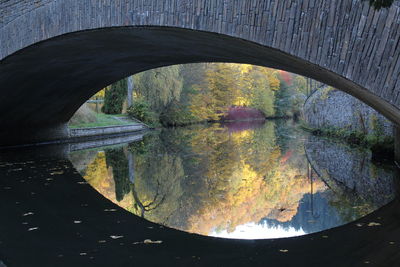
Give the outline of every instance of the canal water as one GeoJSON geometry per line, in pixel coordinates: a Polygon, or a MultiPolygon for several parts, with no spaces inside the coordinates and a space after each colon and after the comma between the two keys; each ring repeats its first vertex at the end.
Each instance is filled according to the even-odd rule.
{"type": "Polygon", "coordinates": [[[112,146],[94,148],[70,153],[69,158],[76,169],[89,184],[103,196],[137,216],[164,226],[202,235],[228,238],[251,239],[280,238],[309,234],[353,222],[390,202],[395,196],[394,188],[395,170],[394,165],[373,163],[370,151],[328,139],[312,136],[301,130],[293,121],[248,121],[164,129],[150,132],[139,141],[112,146]]]}

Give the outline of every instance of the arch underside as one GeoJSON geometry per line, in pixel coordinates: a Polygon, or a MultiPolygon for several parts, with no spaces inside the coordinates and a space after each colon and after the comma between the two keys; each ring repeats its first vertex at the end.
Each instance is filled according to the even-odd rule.
{"type": "Polygon", "coordinates": [[[66,124],[75,111],[91,96],[104,87],[129,75],[153,68],[177,64],[201,62],[228,62],[253,64],[280,69],[310,77],[351,94],[380,112],[393,122],[400,123],[400,116],[397,108],[359,85],[341,76],[314,64],[276,49],[226,35],[180,28],[164,27],[129,27],[108,28],[70,33],[37,43],[21,50],[3,59],[0,66],[0,92],[2,96],[0,100],[0,120],[3,126],[0,135],[1,145],[8,145],[62,139],[66,134],[66,124]]]}

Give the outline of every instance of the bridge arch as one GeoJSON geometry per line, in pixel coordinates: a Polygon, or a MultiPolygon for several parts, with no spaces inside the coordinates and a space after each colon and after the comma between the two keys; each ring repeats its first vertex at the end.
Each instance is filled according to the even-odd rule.
{"type": "Polygon", "coordinates": [[[360,0],[306,1],[297,0],[287,1],[261,0],[242,1],[234,0],[225,1],[143,0],[90,1],[54,0],[40,0],[31,5],[24,1],[13,0],[1,4],[0,45],[0,88],[2,97],[0,101],[0,120],[3,126],[0,135],[0,144],[5,145],[59,139],[66,135],[66,122],[83,102],[102,87],[129,75],[152,68],[176,64],[199,62],[229,62],[253,64],[282,69],[313,78],[351,94],[376,109],[395,123],[400,124],[399,100],[400,86],[400,51],[398,47],[400,36],[400,2],[395,2],[391,8],[376,11],[360,0]]]}

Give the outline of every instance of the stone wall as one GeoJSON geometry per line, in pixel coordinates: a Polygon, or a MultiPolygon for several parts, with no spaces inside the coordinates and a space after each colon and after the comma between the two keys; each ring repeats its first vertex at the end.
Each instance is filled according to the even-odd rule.
{"type": "Polygon", "coordinates": [[[383,135],[388,136],[393,136],[394,129],[393,124],[380,114],[368,106],[352,96],[331,87],[325,87],[318,90],[308,98],[304,106],[304,117],[309,126],[316,129],[327,128],[334,128],[352,131],[356,131],[379,136],[383,135]]]}
{"type": "Polygon", "coordinates": [[[128,133],[136,132],[148,129],[147,127],[142,124],[138,123],[137,124],[129,125],[107,126],[103,127],[81,128],[73,128],[69,129],[69,138],[72,139],[82,139],[96,137],[103,137],[109,135],[127,134],[128,133]]]}

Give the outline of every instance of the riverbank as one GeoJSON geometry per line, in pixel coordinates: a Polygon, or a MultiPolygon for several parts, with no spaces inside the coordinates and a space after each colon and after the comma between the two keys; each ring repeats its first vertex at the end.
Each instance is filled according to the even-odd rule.
{"type": "Polygon", "coordinates": [[[355,145],[370,149],[371,150],[373,159],[377,161],[394,160],[394,138],[391,136],[380,136],[372,134],[364,134],[364,132],[347,130],[342,128],[329,127],[325,128],[313,128],[308,125],[303,121],[300,125],[301,128],[317,136],[323,136],[331,138],[339,139],[348,143],[351,145],[355,145]]]}

